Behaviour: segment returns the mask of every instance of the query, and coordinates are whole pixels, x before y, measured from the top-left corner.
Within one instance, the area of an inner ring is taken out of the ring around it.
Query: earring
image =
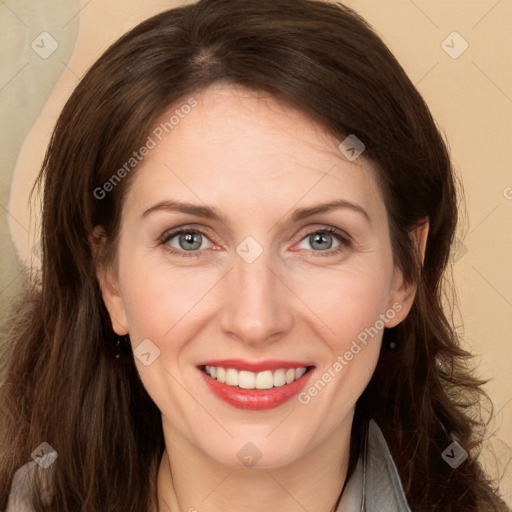
[[[123,343],[129,342],[129,336],[128,334],[121,337],[118,336],[116,341],[115,344],[115,357],[116,359],[120,359],[122,355],[123,349],[124,351]]]
[[[399,322],[397,325],[391,328],[386,328],[384,332],[383,343],[383,347],[386,352],[393,352],[397,351],[401,344],[402,338],[402,332],[401,325]]]
[[[119,337],[117,337],[117,340],[115,344],[115,357],[116,359],[120,359],[121,355],[121,341]]]

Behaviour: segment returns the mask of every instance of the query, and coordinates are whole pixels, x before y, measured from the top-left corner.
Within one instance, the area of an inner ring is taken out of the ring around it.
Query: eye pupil
[[[311,242],[311,246],[314,248],[321,249],[330,249],[332,246],[332,236],[328,234],[322,233],[314,233],[310,238]],[[319,247],[314,245],[319,244]],[[327,242],[327,246],[321,244],[326,244]]]
[[[179,242],[181,247],[186,250],[192,250],[199,249],[201,245],[202,239],[201,234],[197,233],[182,233],[179,238]],[[190,244],[191,246],[186,247],[186,244]]]

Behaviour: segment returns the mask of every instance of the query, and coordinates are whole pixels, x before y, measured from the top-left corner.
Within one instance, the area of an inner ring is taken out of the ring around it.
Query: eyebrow
[[[369,224],[371,224],[371,219],[366,210],[359,205],[342,199],[310,207],[300,208],[294,211],[291,218],[294,222],[314,215],[328,212],[339,209],[349,209],[362,215]]]
[[[226,218],[217,208],[205,205],[201,205],[174,200],[164,200],[145,210],[142,215],[143,219],[152,213],[158,211],[179,212],[225,223]],[[341,199],[327,203],[296,209],[291,216],[291,220],[295,222],[311,216],[339,209],[348,209],[356,212],[362,215],[369,224],[371,224],[371,220],[368,214],[360,205]]]
[[[226,220],[225,216],[220,213],[216,208],[205,205],[204,206],[175,200],[164,200],[145,210],[142,215],[143,219],[152,213],[158,211],[180,212],[197,216],[221,222],[225,222]]]

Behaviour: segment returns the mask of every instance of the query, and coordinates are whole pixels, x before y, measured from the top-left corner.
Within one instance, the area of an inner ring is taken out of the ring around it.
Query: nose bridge
[[[246,258],[238,253],[235,258],[233,271],[229,273],[229,277],[226,291],[228,295],[226,299],[222,314],[222,327],[225,332],[238,337],[240,341],[253,344],[263,343],[270,338],[289,329],[292,322],[292,315],[283,286],[273,269],[271,254],[267,251],[263,251],[254,259]],[[239,249],[244,248],[241,243]]]

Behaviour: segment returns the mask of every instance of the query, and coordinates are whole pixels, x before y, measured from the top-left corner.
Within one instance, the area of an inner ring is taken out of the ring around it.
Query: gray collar
[[[347,483],[336,512],[411,512],[406,499],[397,470],[382,432],[374,420],[370,420],[364,447],[353,473]]]

